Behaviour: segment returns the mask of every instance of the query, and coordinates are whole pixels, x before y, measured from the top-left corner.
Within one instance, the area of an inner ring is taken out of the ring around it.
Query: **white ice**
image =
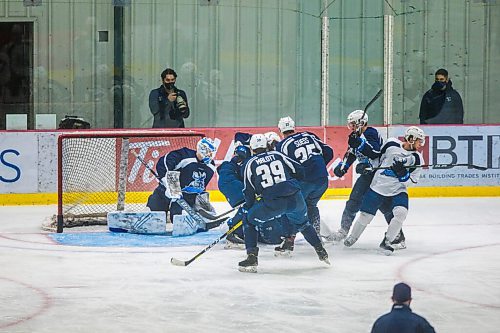
[[[219,244],[187,267],[178,267],[170,265],[170,258],[190,259],[204,246],[169,248],[106,247],[90,248],[55,244],[39,229],[43,218],[54,213],[55,206],[0,207],[0,332],[222,332],[349,332],[369,332],[375,319],[390,310],[392,286],[403,280],[412,286],[413,298],[412,309],[429,320],[438,332],[470,332],[497,333],[500,329],[500,198],[411,199],[408,218],[403,227],[409,247],[388,257],[376,251],[386,228],[384,220],[378,215],[353,248],[327,245],[333,266],[328,267],[318,260],[312,248],[305,241],[298,242],[293,258],[277,258],[273,256],[273,246],[262,246],[257,275],[237,272],[237,262],[245,258],[244,251],[226,250]],[[345,201],[333,200],[320,202],[321,217],[329,228],[336,230]],[[227,204],[216,204],[219,212],[228,208]]]

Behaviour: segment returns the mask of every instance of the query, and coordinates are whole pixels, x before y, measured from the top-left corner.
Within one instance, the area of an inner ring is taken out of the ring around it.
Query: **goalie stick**
[[[419,165],[403,166],[406,168],[418,168],[431,167],[435,169],[440,169],[456,167],[467,167],[483,171],[485,171],[488,169],[487,167],[479,166],[472,164],[463,163],[460,163],[456,164],[433,164]],[[370,167],[363,170],[369,171],[391,169],[391,165],[387,167],[374,167],[376,168]]]
[[[363,114],[361,118],[362,119],[363,119],[368,109],[375,101],[379,99],[383,92],[383,89],[380,89],[376,94],[367,104],[363,110]],[[345,164],[348,158],[349,154],[355,154],[353,149],[352,148],[348,148],[348,149],[344,155],[342,161],[343,162],[345,166]],[[356,129],[355,133],[357,137],[361,136],[361,129],[360,127]],[[342,169],[346,167],[344,166],[343,165]]]
[[[216,215],[211,215],[205,212],[201,214],[193,209],[182,197],[177,199],[172,199],[175,201],[198,223],[202,225],[208,224],[203,218],[205,218],[214,221],[210,224],[215,224],[216,222],[220,222],[218,225],[222,224],[226,219],[225,219],[221,223],[221,218],[233,211],[236,207],[222,214]],[[132,152],[137,159],[154,175],[158,182],[159,182],[160,186],[165,187],[160,178],[158,174],[145,162],[143,158],[139,156],[136,152],[132,150]],[[212,227],[207,229],[214,228]]]
[[[174,258],[173,256],[171,259],[171,264],[177,266],[187,266],[198,258],[217,244],[223,239],[233,232],[242,225],[242,221],[241,220],[237,223],[231,228],[215,240],[192,258],[186,261]]]

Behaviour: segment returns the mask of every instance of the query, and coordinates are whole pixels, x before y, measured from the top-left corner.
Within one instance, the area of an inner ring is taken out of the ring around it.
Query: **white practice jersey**
[[[409,168],[410,174],[410,178],[407,182],[402,182],[394,175],[390,175],[392,174],[391,170],[377,170],[370,186],[372,190],[381,195],[386,196],[394,196],[402,192],[406,192],[408,184],[417,182],[420,176],[421,168]],[[425,164],[422,155],[416,151],[408,151],[403,148],[403,143],[396,138],[390,138],[384,145],[381,150],[380,165],[382,167],[391,167],[396,160],[402,160],[406,166],[417,165]]]

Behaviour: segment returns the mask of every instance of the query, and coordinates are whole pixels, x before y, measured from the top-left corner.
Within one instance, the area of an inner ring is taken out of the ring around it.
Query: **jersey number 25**
[[[307,145],[297,148],[294,153],[296,158],[298,159],[300,163],[302,163],[309,159],[310,155],[312,155],[315,148],[315,145],[313,144],[307,144]]]
[[[269,164],[265,164],[261,165],[256,168],[256,175],[261,177],[262,180],[261,183],[262,188],[266,188],[278,183],[285,181],[286,177],[283,165],[281,161],[275,160]]]

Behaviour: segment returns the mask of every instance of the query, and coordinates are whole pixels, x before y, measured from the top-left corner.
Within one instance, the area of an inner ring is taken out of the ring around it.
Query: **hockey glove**
[[[356,167],[356,173],[361,175],[370,174],[372,171],[372,166],[368,163],[358,163]]]
[[[351,148],[355,149],[361,146],[364,140],[364,139],[358,136],[356,132],[353,132],[349,135],[348,140],[348,144]]]
[[[340,162],[334,169],[334,171],[333,171],[335,175],[336,176],[340,178],[346,174],[348,170],[349,166],[350,165],[345,164],[344,162]]]
[[[398,160],[396,160],[391,167],[391,169],[395,174],[398,177],[399,181],[404,182],[408,180],[410,176],[408,169],[407,170],[404,164],[404,161]]]

